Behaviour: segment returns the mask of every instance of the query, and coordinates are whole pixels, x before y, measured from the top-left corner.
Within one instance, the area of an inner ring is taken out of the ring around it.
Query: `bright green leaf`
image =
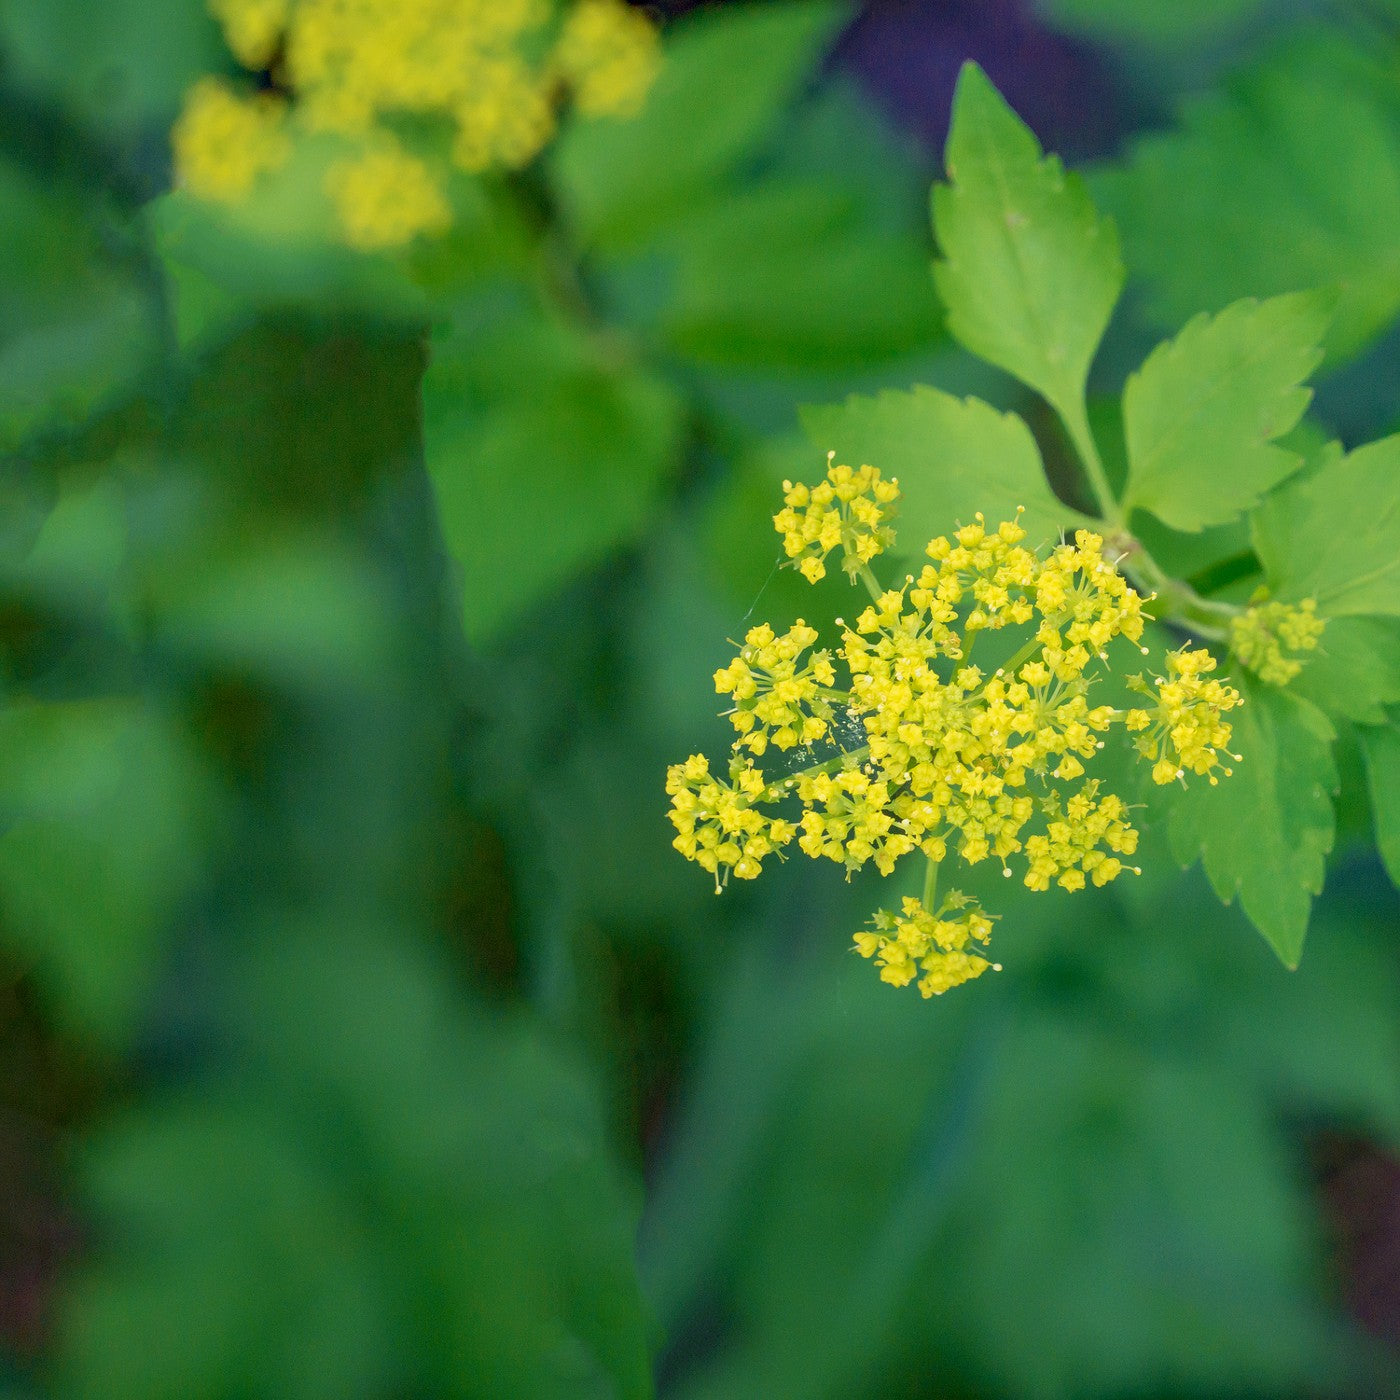
[[[945,158],[950,183],[933,188],[933,218],[942,258],[934,264],[937,287],[947,307],[949,329],[965,347],[1032,386],[1065,416],[1079,413],[1089,368],[1121,290],[1123,271],[1113,224],[1099,217],[1081,179],[1052,156],[1043,159],[1038,140],[1007,105],[978,66],[968,62],[960,75]]]
[[[1176,530],[1191,531],[1231,522],[1302,464],[1302,456],[1271,444],[1297,424],[1312,396],[1300,383],[1322,358],[1318,341],[1327,321],[1324,298],[1298,294],[1262,302],[1244,299],[1215,316],[1198,315],[1172,340],[1161,344],[1129,379],[1124,394],[1124,427],[1130,465],[1124,507],[1147,509]]]
[[[1358,730],[1367,767],[1377,844],[1383,861],[1393,882],[1400,887],[1400,725],[1390,723]]]
[[[1177,325],[1203,309],[1216,310],[1243,296],[1266,296],[1326,285],[1339,291],[1327,349],[1334,360],[1356,353],[1394,319],[1400,305],[1400,138],[1382,96],[1395,82],[1378,58],[1315,34],[1228,83],[1225,91],[1187,108],[1178,131],[1143,138],[1123,165],[1106,168],[1093,177],[1094,194],[1116,217],[1135,276],[1147,284],[1149,312],[1159,325]]]
[[[573,121],[554,147],[552,169],[571,224],[583,239],[612,247],[639,244],[756,151],[848,16],[847,6],[827,0],[803,0],[778,6],[751,3],[704,10],[679,22],[668,31],[662,68],[639,116],[625,120]]]
[[[843,404],[803,410],[803,425],[814,446],[814,479],[825,452],[835,450],[840,461],[877,465],[884,475],[898,477],[903,494],[896,523],[903,554],[918,555],[928,540],[972,519],[981,510],[991,523],[1012,518],[1018,507],[1026,508],[1021,521],[1035,544],[1058,539],[1061,530],[1079,518],[1052,495],[1045,478],[1038,449],[1025,423],[1014,414],[1004,414],[977,399],[961,399],[921,385],[910,392],[886,391],[874,398],[852,396]]]
[[[1319,611],[1330,618],[1358,614],[1400,616],[1400,438],[1399,434],[1368,444],[1344,456],[1335,448],[1325,453],[1316,467],[1273,492],[1252,516],[1255,545],[1273,593],[1287,602],[1315,598]]]
[[[570,576],[637,538],[673,465],[679,439],[680,405],[671,387],[641,369],[624,368],[610,360],[608,347],[564,326],[521,317],[485,333],[466,324],[438,335],[423,388],[425,450],[447,544],[461,571],[465,626],[473,640],[485,639]]]
[[[1232,750],[1240,756],[1233,773],[1213,786],[1198,777],[1169,792],[1171,842],[1183,865],[1199,856],[1218,895],[1227,902],[1239,894],[1242,908],[1288,968],[1297,967],[1305,939],[1312,897],[1322,890],[1326,859],[1334,840],[1333,797],[1339,784],[1331,750],[1335,732],[1323,714],[1306,700],[1242,677],[1245,704],[1233,713]]]

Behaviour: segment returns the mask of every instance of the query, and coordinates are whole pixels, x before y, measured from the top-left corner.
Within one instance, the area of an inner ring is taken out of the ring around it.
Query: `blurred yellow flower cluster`
[[[325,177],[346,243],[367,250],[397,247],[420,235],[442,232],[451,220],[445,185],[449,165],[472,174],[527,166],[554,134],[559,106],[568,97],[585,117],[635,115],[652,83],[659,64],[659,36],[642,13],[614,0],[470,0],[209,0],[232,52],[247,69],[269,73],[278,95],[245,92],[222,79],[204,78],[192,88],[172,135],[177,177],[197,198],[233,203],[246,199],[259,175],[286,162],[292,152],[292,130],[338,137],[346,150]],[[426,123],[439,125],[450,138],[450,157],[434,163],[406,149],[405,129]]]
[[[1316,614],[1316,601],[1308,598],[1296,606],[1273,600],[1255,599],[1243,614],[1232,620],[1230,639],[1231,651],[1267,683],[1277,686],[1288,685],[1301,671],[1305,661],[1300,654],[1316,650],[1327,622]]]
[[[984,944],[991,923],[957,890],[932,909],[936,869],[951,853],[970,866],[994,857],[1008,876],[1016,859],[1028,889],[1101,887],[1121,875],[1139,842],[1125,801],[1087,773],[1115,725],[1136,735],[1133,745],[1161,783],[1192,773],[1215,777],[1232,730],[1223,714],[1241,702],[1238,692],[1208,674],[1217,664],[1208,650],[1187,648],[1167,654],[1165,677],[1127,677],[1127,686],[1152,698],[1150,707],[1091,704],[1090,689],[1111,670],[1110,644],[1141,642],[1145,602],[1104,555],[1101,536],[1081,529],[1072,541],[1033,551],[1018,518],[989,527],[983,517],[927,544],[928,563],[896,589],[880,590],[867,564],[894,540],[888,524],[899,490],[868,465],[856,471],[829,460],[827,479],[814,488],[785,483],[786,508],[773,519],[787,553],[810,579],[821,578],[828,553],[840,548],[843,568],[866,583],[873,597],[834,651],[813,650],[819,634],[801,620],[783,635],[764,625],[750,629],[736,659],[715,673],[716,691],[734,700],[729,715],[736,731],[731,787],[717,784],[700,755],[669,770],[677,849],[715,874],[718,889],[729,875],[753,879],[765,857],[793,840],[807,856],[839,862],[849,874],[871,862],[887,876],[903,856],[921,852],[931,868],[924,901],[907,901],[903,918],[880,912],[873,931],[857,935],[858,951],[879,961],[884,979],[904,986],[922,969],[925,996],[979,974],[989,964],[966,947]],[[807,765],[771,778],[752,764],[770,746],[800,752]],[[980,636],[1018,628],[984,667],[970,661]],[[792,819],[770,817],[759,808],[797,800]]]

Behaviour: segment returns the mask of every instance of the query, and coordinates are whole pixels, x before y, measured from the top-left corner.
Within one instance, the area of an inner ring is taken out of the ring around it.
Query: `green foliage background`
[[[1363,600],[1331,625],[1329,657],[1288,696],[1259,697],[1258,727],[1291,705],[1338,730],[1336,840],[1307,846],[1328,875],[1296,973],[1153,831],[1141,878],[1068,900],[998,889],[1001,974],[928,1005],[880,985],[847,943],[876,892],[798,860],[722,900],[668,848],[663,767],[722,741],[709,676],[750,616],[830,622],[842,599],[780,572],[769,520],[782,477],[811,474],[848,433],[896,473],[912,433],[1004,441],[995,492],[1062,519],[1037,463],[1069,498],[1066,450],[1033,399],[955,346],[942,325],[965,271],[944,256],[935,290],[926,206],[930,168],[827,57],[850,15],[818,0],[719,7],[675,23],[659,88],[636,123],[572,127],[526,178],[456,188],[454,233],[402,261],[350,256],[318,225],[294,171],[230,221],[169,192],[165,134],[191,77],[229,64],[198,0],[0,0],[0,931],[4,1129],[19,1145],[0,1194],[0,1272],[26,1280],[5,1322],[0,1395],[83,1399],[673,1396],[685,1400],[1392,1394],[1395,1354],[1351,1319],[1312,1155],[1324,1132],[1400,1149],[1400,906],[1382,866],[1400,876],[1400,626]],[[1334,532],[1378,529],[1371,485],[1338,495],[1324,469],[1395,490],[1391,449],[1335,454],[1400,427],[1400,22],[1392,5],[1320,6],[1296,24],[1261,6],[1045,0],[1044,19],[1101,47],[1158,126],[1087,172],[1087,191],[1118,222],[1129,289],[1090,377],[1092,419],[1162,335],[1237,300],[1324,288],[1335,306],[1315,403],[1291,444],[1312,466],[1265,507],[1252,542],[1233,516],[1282,477],[1273,447],[1253,443],[1248,498],[1220,513],[1206,490],[1161,510],[1152,548],[1181,576],[1202,577],[1252,546],[1282,597],[1327,588]],[[1290,837],[1259,825],[1264,796],[1238,788],[1229,831],[1249,854]],[[1019,374],[999,314],[958,335]],[[1129,439],[1175,382],[1164,365],[1139,380]],[[926,483],[930,534],[966,489],[953,470]],[[1283,402],[1306,369],[1283,355],[1260,376]],[[1037,436],[963,398],[1024,412]]]

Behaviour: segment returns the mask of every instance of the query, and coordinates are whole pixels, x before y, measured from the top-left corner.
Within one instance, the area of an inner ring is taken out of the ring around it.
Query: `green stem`
[[[857,576],[866,588],[873,602],[878,603],[884,592],[868,564],[861,564],[858,571]]]
[[[1073,404],[1070,410],[1061,409],[1061,418],[1084,469],[1091,492],[1102,518],[1112,526],[1121,528],[1124,524],[1121,510],[1110,485],[1087,418],[1087,410],[1082,395]]]
[[[921,902],[925,910],[931,914],[935,912],[934,905],[937,889],[939,863],[930,857],[927,861],[921,897]]]

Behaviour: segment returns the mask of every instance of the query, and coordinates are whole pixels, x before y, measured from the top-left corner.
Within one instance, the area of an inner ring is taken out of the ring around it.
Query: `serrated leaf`
[[[903,495],[896,524],[902,554],[919,555],[928,540],[968,521],[980,509],[990,522],[1012,518],[1019,506],[1026,508],[1022,521],[1033,543],[1054,540],[1079,517],[1054,497],[1047,484],[1037,446],[1024,421],[974,398],[961,399],[925,385],[906,392],[888,390],[873,398],[852,396],[843,404],[803,409],[802,423],[816,450],[813,469],[827,451],[835,451],[840,461],[878,466],[884,475],[898,477]]]
[[[1313,897],[1322,891],[1326,859],[1334,840],[1333,798],[1339,783],[1330,748],[1336,732],[1319,709],[1289,692],[1255,683],[1245,675],[1237,681],[1246,698],[1243,707],[1233,712],[1232,750],[1240,756],[1233,773],[1213,786],[1198,778],[1168,792],[1170,838],[1177,857],[1184,865],[1199,857],[1219,897],[1228,903],[1238,894],[1243,909],[1287,967],[1296,968],[1302,951]]]
[[[1329,619],[1316,650],[1302,654],[1303,670],[1289,685],[1290,690],[1322,708],[1327,714],[1363,725],[1385,724],[1387,706],[1400,704],[1400,622],[1382,618],[1349,616]]]
[[[1271,592],[1285,602],[1314,598],[1320,612],[1329,617],[1360,615],[1400,616],[1400,437],[1400,433],[1363,446],[1343,457],[1335,446],[1327,451],[1315,468],[1270,493],[1251,519],[1253,534]]]
[[[1148,510],[1176,530],[1189,531],[1229,523],[1302,465],[1302,456],[1271,444],[1294,427],[1310,403],[1311,392],[1301,383],[1322,358],[1318,342],[1327,322],[1327,300],[1315,294],[1294,294],[1260,302],[1246,298],[1214,316],[1197,315],[1175,338],[1159,346],[1127,381],[1124,397],[1124,427],[1130,465],[1123,506]]]
[[[1224,91],[1186,108],[1178,130],[1138,141],[1127,161],[1091,176],[1094,194],[1117,220],[1135,277],[1146,282],[1148,311],[1157,324],[1172,326],[1204,309],[1216,310],[1245,295],[1268,296],[1309,287],[1335,287],[1339,295],[1326,347],[1333,361],[1356,354],[1393,320],[1400,307],[1400,138],[1387,106],[1394,79],[1382,60],[1330,35],[1312,32],[1259,65],[1228,80]]]
[[[1079,413],[1088,371],[1121,289],[1123,272],[1114,226],[1097,214],[1083,181],[1052,156],[1044,158],[1035,136],[1012,111],[976,64],[966,63],[960,73],[945,161],[950,183],[935,186],[932,198],[935,232],[941,255],[934,267],[935,283],[948,309],[948,329],[968,349],[1036,389],[1065,416]]]
[[[668,31],[662,67],[640,115],[621,121],[573,121],[555,145],[551,168],[571,226],[583,239],[613,249],[637,245],[754,152],[848,17],[848,7],[830,0],[803,0],[779,6],[748,4],[707,9],[678,22]]]
[[[522,314],[486,328],[463,323],[439,333],[423,386],[424,446],[446,542],[461,571],[464,623],[472,640],[484,641],[552,588],[638,535],[672,466],[679,442],[681,406],[671,386],[644,371],[611,363],[607,350],[575,329]]]
[[[1362,727],[1358,731],[1367,770],[1377,847],[1393,883],[1400,887],[1400,724],[1393,722],[1371,727]]]

